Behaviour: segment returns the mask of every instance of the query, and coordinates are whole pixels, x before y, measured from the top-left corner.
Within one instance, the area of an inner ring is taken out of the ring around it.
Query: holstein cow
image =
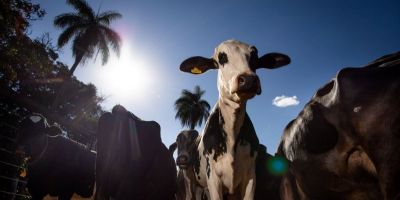
[[[44,117],[39,114],[33,114],[22,120],[21,127],[18,131],[18,137],[17,142],[24,154],[29,157],[27,175],[28,181],[27,186],[28,190],[31,195],[33,200],[40,200],[48,194],[51,196],[58,196],[58,200],[70,200],[74,193],[87,198],[92,196],[94,187],[95,157],[95,153],[87,149],[82,145],[60,135],[61,131],[58,127],[49,125]]]
[[[207,121],[198,149],[200,156],[199,166],[195,166],[196,178],[200,185],[204,187],[208,187],[211,199],[222,199],[225,194],[228,198],[243,199],[253,199],[255,184],[255,161],[259,142],[252,124],[246,112],[246,102],[257,94],[261,94],[261,87],[259,79],[256,73],[256,69],[261,68],[267,68],[271,69],[287,65],[290,61],[289,57],[285,55],[277,53],[273,53],[267,54],[259,58],[256,47],[234,40],[229,40],[220,44],[215,50],[213,58],[195,57],[188,58],[181,65],[179,70],[194,74],[200,74],[205,72],[210,69],[218,69],[218,79],[217,83],[219,92],[219,98],[214,108]]]
[[[111,199],[122,200],[126,199],[149,200],[155,200],[160,199],[171,200],[175,198],[176,184],[176,175],[177,173],[174,160],[172,155],[161,141],[159,124],[154,121],[144,121],[140,119],[120,105],[116,105],[112,110],[112,113],[105,113],[100,117],[98,127],[98,134],[96,166],[96,192],[95,199],[100,200]]]
[[[199,163],[199,153],[197,150],[197,148],[201,138],[196,130],[184,130],[179,133],[177,137],[176,142],[170,145],[169,149],[172,154],[177,148],[178,152],[176,162],[179,168],[178,177],[178,185],[176,198],[179,200],[184,200],[207,199],[208,194],[206,190],[201,187],[196,180],[195,171],[198,171]],[[198,168],[195,170],[195,167]]]
[[[282,191],[282,196],[287,199],[308,199],[312,200],[325,199],[383,199],[387,200],[400,199],[400,158],[399,154],[400,144],[400,52],[379,59],[363,68],[345,68],[339,71],[334,79],[318,90],[295,120],[287,125],[280,145],[278,153],[285,156],[291,161],[289,173],[283,182],[287,183]]]

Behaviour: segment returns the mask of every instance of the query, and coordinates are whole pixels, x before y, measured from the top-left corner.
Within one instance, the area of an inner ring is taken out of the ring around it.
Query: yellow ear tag
[[[22,169],[19,176],[24,178],[24,176],[25,178],[27,174],[26,169]]]
[[[191,69],[191,73],[195,74],[199,74],[203,72],[199,69],[200,68],[195,67]]]

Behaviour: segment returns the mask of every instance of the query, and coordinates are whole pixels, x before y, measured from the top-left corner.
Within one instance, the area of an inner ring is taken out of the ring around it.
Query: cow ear
[[[217,69],[217,64],[213,59],[201,57],[200,56],[196,56],[187,59],[182,62],[180,66],[180,70],[184,72],[195,74],[201,74],[205,72],[210,69]]]
[[[173,154],[177,147],[177,143],[175,142],[169,146],[169,150],[171,154]]]
[[[279,53],[268,53],[259,58],[259,64],[258,68],[262,68],[273,69],[281,67],[287,65],[291,62],[291,59],[287,55]]]

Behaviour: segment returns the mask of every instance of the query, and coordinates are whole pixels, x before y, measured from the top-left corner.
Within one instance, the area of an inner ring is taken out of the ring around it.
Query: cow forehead
[[[196,135],[197,138],[198,133],[196,131],[186,130],[187,131],[182,131],[178,136],[179,139],[189,140],[190,139],[194,139]]]
[[[235,40],[230,40],[223,42],[215,48],[214,57],[219,56],[217,55],[221,52],[225,52],[227,54],[244,54],[249,53],[253,50],[254,46],[248,44]]]

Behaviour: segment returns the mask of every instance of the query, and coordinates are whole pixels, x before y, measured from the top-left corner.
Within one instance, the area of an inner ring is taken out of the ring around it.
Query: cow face
[[[184,130],[178,134],[176,142],[169,147],[170,151],[173,152],[177,147],[178,149],[178,154],[176,162],[180,169],[186,169],[193,164],[193,160],[198,158],[194,157],[195,156],[197,149],[197,144],[198,144],[197,140],[199,136],[198,132],[195,130]]]
[[[20,154],[25,154],[30,155],[34,152],[36,148],[42,148],[38,144],[48,135],[54,136],[62,134],[61,130],[58,126],[54,125],[50,126],[46,119],[43,115],[37,113],[33,113],[27,117],[21,122],[20,127],[17,134],[18,135],[17,140],[18,147],[17,148],[17,154],[22,155]]]
[[[31,114],[31,115],[25,118],[20,124],[20,130],[19,128],[18,132],[17,145],[18,143],[17,153],[20,154],[27,153],[28,155],[31,151],[31,144],[35,141],[41,138],[46,135],[46,130],[49,126],[46,119],[41,115],[39,114]]]
[[[256,73],[256,69],[261,68],[267,68],[271,69],[280,67],[290,63],[290,58],[284,54],[274,53],[266,54],[262,57],[258,57],[258,52],[255,47],[235,40],[229,40],[220,44],[215,50],[213,57],[210,59],[202,57],[192,57],[186,60],[181,64],[180,69],[182,71],[194,74],[200,74],[210,69],[218,69],[218,88],[221,96],[226,97],[235,101],[247,100],[253,97],[257,94],[261,94],[261,87],[259,79]]]

